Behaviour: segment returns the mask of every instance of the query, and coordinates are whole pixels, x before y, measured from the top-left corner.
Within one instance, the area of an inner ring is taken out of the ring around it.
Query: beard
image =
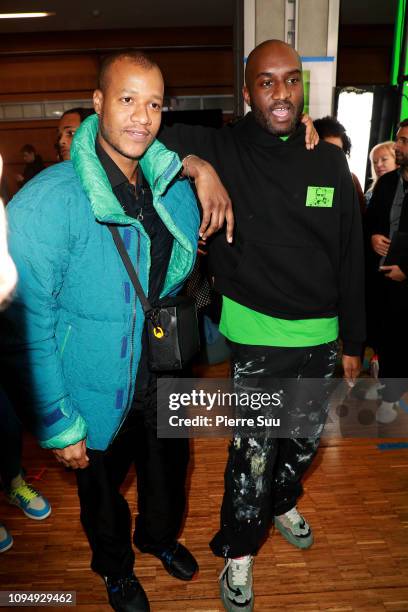
[[[402,168],[407,168],[408,166],[408,155],[405,155],[401,152],[396,152],[396,164]]]
[[[271,113],[274,108],[282,106],[282,103],[273,105],[269,108],[269,113],[266,113],[260,109],[257,105],[252,102],[251,105],[251,109],[254,115],[256,122],[263,128],[270,133],[276,136],[286,136],[291,134],[296,128],[300,121],[303,112],[304,100],[302,96],[302,98],[297,107],[296,107],[290,102],[285,102],[284,106],[291,110],[293,113],[292,119],[289,125],[275,125],[272,118]]]

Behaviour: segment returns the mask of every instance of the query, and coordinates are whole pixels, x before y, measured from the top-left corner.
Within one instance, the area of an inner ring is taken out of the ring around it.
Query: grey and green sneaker
[[[279,516],[275,516],[274,523],[276,527],[287,541],[298,548],[305,549],[309,548],[313,543],[313,535],[310,527],[304,517],[300,514],[295,506],[287,512]]]
[[[220,591],[221,597],[224,607],[227,612],[252,612],[254,598],[252,588],[252,571],[253,557],[249,555],[238,559],[228,559],[223,570],[220,575]]]

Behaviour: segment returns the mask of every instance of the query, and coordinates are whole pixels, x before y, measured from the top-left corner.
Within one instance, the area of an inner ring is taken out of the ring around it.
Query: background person
[[[45,520],[51,513],[51,507],[47,499],[24,479],[22,461],[22,426],[7,396],[0,386],[0,417],[2,437],[0,448],[0,480],[7,502],[20,508],[27,517],[36,520]],[[2,550],[2,536],[0,532],[0,553]]]
[[[7,397],[0,386],[0,420],[2,427],[2,441],[0,447],[0,479],[8,502],[21,508],[26,516],[38,520],[46,519],[51,512],[51,508],[47,500],[37,491],[25,482],[22,475],[23,470],[21,465],[22,449],[22,427]],[[8,253],[6,219],[3,203],[0,198],[0,311],[8,305],[17,282],[17,272],[13,261]],[[4,525],[0,523],[0,552],[4,552],[13,546],[13,538]],[[0,182],[2,175],[2,160],[0,155]]]
[[[17,280],[17,273],[13,262],[9,254],[7,244],[7,235],[6,218],[3,203],[0,198],[0,309],[2,309],[8,301],[15,287]],[[11,548],[13,544],[13,538],[4,525],[0,521],[0,552],[4,552]],[[0,157],[0,180],[1,182],[3,164],[1,156]]]
[[[26,183],[43,170],[45,166],[41,156],[37,152],[34,146],[30,144],[27,144],[22,147],[21,151],[24,160],[26,164],[23,170],[23,173],[16,176],[16,180],[20,187],[25,185]]]
[[[378,379],[378,367],[377,338],[379,330],[381,326],[381,322],[377,317],[381,315],[375,305],[377,301],[382,298],[377,295],[378,285],[376,281],[377,272],[373,259],[374,255],[372,249],[370,237],[366,237],[366,296],[367,318],[367,345],[373,349],[373,354],[370,360],[370,370],[373,377]],[[371,164],[371,172],[372,182],[369,188],[364,195],[367,209],[370,203],[374,188],[379,178],[388,172],[395,170],[397,166],[395,159],[394,141],[385,141],[374,146],[370,152],[369,157]],[[379,390],[383,387],[378,381],[375,385],[371,385],[364,394],[364,399],[378,399]]]
[[[315,128],[319,135],[322,139],[341,148],[347,157],[349,157],[352,144],[350,139],[343,125],[334,117],[330,116],[327,116],[314,121]],[[357,194],[361,212],[364,213],[366,205],[362,188],[358,178],[352,171],[351,174]]]
[[[408,236],[408,118],[400,122],[394,145],[396,162],[399,168],[384,174],[376,181],[366,218],[366,231],[371,249],[367,258],[367,264],[370,274],[370,299],[367,304],[370,319],[377,328],[375,339],[379,363],[379,378],[385,386],[382,390],[382,400],[376,412],[376,420],[381,423],[391,423],[397,416],[397,404],[407,387],[408,373],[408,362],[406,358],[406,347],[408,343],[408,327],[407,323],[408,301],[408,239],[405,245],[404,252],[397,256],[391,265],[383,265],[389,250],[393,235],[399,231]]]
[[[93,108],[76,107],[68,110],[63,113],[59,120],[57,131],[57,141],[55,145],[57,151],[58,161],[66,161],[70,159],[70,152],[72,141],[76,131],[85,119],[95,112]]]
[[[15,287],[17,280],[17,272],[13,260],[9,254],[7,240],[7,232],[6,215],[3,202],[0,198],[0,309],[3,309],[7,303]],[[2,177],[3,163],[2,157],[0,155],[0,182]]]
[[[365,198],[367,207],[369,203],[376,183],[379,178],[388,172],[395,170],[397,166],[395,158],[394,141],[384,141],[386,142],[379,143],[372,148],[370,152],[369,157],[371,164],[371,172],[372,182],[365,194]]]

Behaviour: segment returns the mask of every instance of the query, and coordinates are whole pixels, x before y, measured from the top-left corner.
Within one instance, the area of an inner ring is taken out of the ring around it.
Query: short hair
[[[126,59],[146,70],[149,70],[155,67],[159,68],[158,64],[143,52],[135,50],[128,50],[119,52],[106,56],[102,61],[98,77],[98,87],[102,92],[106,86],[106,76],[112,64],[119,60]]]
[[[351,150],[351,141],[349,137],[346,132],[345,127],[334,117],[330,116],[326,116],[322,118],[315,120],[314,123],[315,128],[318,134],[321,139],[325,139],[327,137],[337,137],[341,139],[343,152],[347,155],[349,155]]]
[[[80,119],[80,123],[82,123],[86,118],[95,113],[94,108],[76,107],[75,108],[69,109],[65,111],[64,112],[61,116],[60,119],[69,114],[78,114]]]
[[[401,120],[399,124],[398,125],[398,129],[399,129],[403,128],[408,127],[408,118],[404,118],[406,119]]]
[[[382,148],[387,149],[388,153],[395,159],[394,141],[385,141],[379,143],[372,148],[369,154],[369,158],[371,165],[371,173],[372,183],[369,190],[370,191],[373,189],[379,177],[377,176],[374,165],[373,158],[375,152]]]
[[[21,153],[31,153],[35,155],[37,155],[37,152],[34,146],[30,144],[25,144],[21,149]]]

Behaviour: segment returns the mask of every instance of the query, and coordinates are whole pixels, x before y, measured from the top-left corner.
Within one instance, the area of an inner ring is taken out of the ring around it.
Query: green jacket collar
[[[95,143],[99,122],[96,113],[84,121],[76,133],[71,148],[71,160],[84,190],[89,198],[94,215],[100,222],[109,222],[121,224],[134,224],[136,220],[126,215],[122,207],[112,191],[111,186],[105,172],[102,167],[95,151]],[[163,194],[170,182],[179,171],[181,167],[181,163],[177,154],[168,150],[159,140],[154,140],[139,162],[141,166],[143,173],[153,192],[153,201]]]

